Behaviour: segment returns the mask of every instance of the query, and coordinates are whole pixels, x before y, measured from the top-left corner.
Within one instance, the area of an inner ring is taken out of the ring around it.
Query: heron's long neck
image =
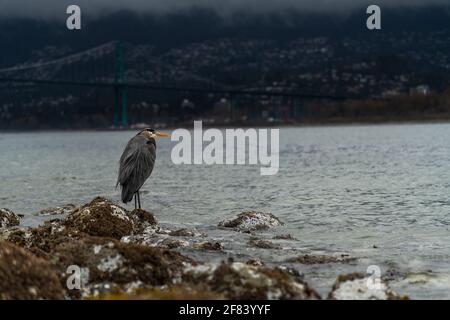
[[[147,139],[147,144],[151,144],[155,145],[156,148],[156,142],[154,138],[152,137],[151,137]]]

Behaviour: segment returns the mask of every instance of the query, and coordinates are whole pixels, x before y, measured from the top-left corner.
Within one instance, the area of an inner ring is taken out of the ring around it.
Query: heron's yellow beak
[[[165,137],[172,136],[170,134],[158,132],[156,132],[154,133],[158,136],[162,136]]]

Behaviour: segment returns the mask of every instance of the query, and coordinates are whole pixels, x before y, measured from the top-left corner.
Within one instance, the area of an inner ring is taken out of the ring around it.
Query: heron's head
[[[156,139],[158,137],[163,137],[170,136],[170,134],[160,132],[155,130],[151,128],[147,128],[138,133],[138,135],[143,135],[148,138],[152,138]]]

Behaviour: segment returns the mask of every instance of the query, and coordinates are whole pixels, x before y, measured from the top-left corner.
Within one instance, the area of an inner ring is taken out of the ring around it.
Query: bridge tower
[[[114,70],[115,75],[114,80],[114,126],[119,126],[119,109],[121,105],[121,119],[120,123],[123,127],[127,125],[127,94],[126,87],[124,83],[124,75],[125,69],[124,64],[123,45],[121,41],[117,41],[114,45],[115,45],[114,52],[115,55]]]

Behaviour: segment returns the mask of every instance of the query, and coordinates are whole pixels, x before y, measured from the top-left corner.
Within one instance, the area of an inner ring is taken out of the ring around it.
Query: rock
[[[171,242],[169,235],[173,230],[168,230],[163,228],[158,225],[153,225],[146,228],[139,233],[134,234],[125,236],[121,238],[121,241],[125,243],[132,243],[137,244],[154,247],[157,246],[161,246],[165,242],[166,244]],[[172,241],[178,241],[178,239]]]
[[[369,288],[368,283],[369,278],[360,273],[351,273],[353,274],[340,275],[333,286],[331,291],[328,296],[328,299],[341,300],[392,300],[407,299],[407,297],[400,296],[388,287],[386,283],[382,282],[379,283],[379,288]],[[373,285],[373,280],[369,283]]]
[[[441,271],[437,271],[429,270],[424,269],[424,270],[412,272],[409,270],[405,272],[395,271],[395,277],[393,281],[398,289],[399,290],[407,290],[412,287],[415,287],[417,291],[417,289],[421,288],[426,291],[422,294],[425,294],[429,289],[427,288],[442,288],[440,289],[447,292],[450,285],[450,275],[445,270]],[[392,278],[394,277],[385,276],[386,272],[383,272],[383,280],[387,281],[386,278]],[[406,296],[403,298],[407,298]]]
[[[166,238],[157,245],[160,247],[171,249],[183,247],[187,247],[190,245],[188,241],[186,241],[178,239],[174,239]]]
[[[282,223],[277,217],[270,213],[265,213],[253,211],[241,212],[235,219],[221,221],[218,226],[222,227],[231,228],[237,231],[248,232],[266,229],[282,225]]]
[[[221,243],[216,241],[199,241],[199,237],[203,238],[207,235],[198,232],[186,229],[170,230],[165,229],[159,226],[147,227],[142,233],[124,237],[120,240],[125,243],[132,243],[154,247],[162,247],[171,249],[185,247],[196,249],[222,251],[223,247]],[[174,237],[183,237],[183,239],[173,238]]]
[[[281,249],[281,246],[279,245],[266,240],[255,239],[251,239],[248,243],[248,245],[256,248],[267,249]]]
[[[157,222],[153,214],[141,209],[135,209],[129,213],[128,216],[132,219],[134,224],[133,227],[133,233],[140,233],[150,226],[153,227],[157,226]]]
[[[223,249],[223,245],[219,242],[207,241],[205,242],[194,243],[192,246],[196,249],[209,250],[218,251],[222,251]]]
[[[38,216],[46,216],[61,215],[65,215],[70,213],[74,211],[76,207],[74,204],[67,204],[67,205],[52,207],[41,210],[33,214],[33,215]]]
[[[182,271],[186,265],[196,264],[193,260],[173,251],[132,244],[126,244],[111,238],[87,237],[82,239],[61,244],[53,250],[49,260],[61,277],[61,282],[66,283],[68,266],[75,265],[80,268],[85,276],[82,280],[83,286],[81,290],[70,291],[69,295],[77,297],[94,296],[103,292],[124,291],[131,287],[159,286],[166,285],[176,282],[181,276]]]
[[[130,218],[125,209],[101,197],[97,197],[89,203],[77,209],[65,220],[64,225],[70,229],[85,233],[92,236],[109,237],[118,239],[133,232],[133,220]]]
[[[138,234],[147,228],[156,226],[156,221],[151,213],[141,210],[134,210],[130,212],[103,198],[97,197],[89,203],[75,210],[63,219],[54,219],[47,221],[42,225],[34,228],[14,229],[3,233],[2,238],[6,240],[28,249],[38,256],[45,257],[56,245],[89,236],[98,236],[119,239],[127,235]]]
[[[63,221],[59,219],[54,219],[44,222],[43,225],[33,228],[17,228],[9,230],[3,235],[3,239],[29,250],[38,257],[47,258],[49,252],[56,246],[62,243],[66,243],[83,237],[86,234],[66,228]]]
[[[183,229],[173,230],[168,233],[170,236],[185,237],[203,237],[207,235],[200,233],[195,230],[190,230],[185,228],[181,228]]]
[[[20,216],[16,214],[10,210],[5,208],[0,208],[0,229],[8,228],[11,227],[19,225],[20,221]]]
[[[264,266],[264,262],[259,259],[250,259],[245,262],[245,263],[252,266]]]
[[[316,255],[312,255],[306,254],[308,255],[302,255],[286,259],[286,262],[290,263],[311,264],[316,264],[337,263],[348,263],[356,260],[356,258],[349,257],[345,255],[338,256]]]
[[[150,213],[140,209],[136,209],[130,212],[123,208],[104,198],[98,197],[87,204],[73,211],[64,221],[63,225],[74,233],[84,233],[91,236],[108,237],[119,239],[128,235],[140,233],[148,227],[154,227],[157,223],[153,215]]]
[[[279,234],[281,235],[276,235],[272,238],[275,240],[298,240],[292,236],[293,235],[287,234]]]
[[[202,286],[198,285],[176,284],[161,288],[155,288],[141,289],[137,291],[129,293],[123,293],[107,294],[99,296],[99,299],[110,300],[220,300],[225,298],[221,295],[207,290]]]
[[[215,250],[219,251],[224,249],[221,243],[213,240],[202,241],[207,236],[205,233],[201,233],[194,229],[188,229],[184,228],[172,230],[163,228],[162,226],[156,224],[147,226],[142,232],[122,237],[121,241],[125,243],[133,243],[147,246],[168,248],[172,249],[176,248],[187,247],[195,249],[211,250]]]
[[[272,299],[320,299],[320,296],[304,282],[293,277],[287,272],[278,268],[272,268],[261,266],[254,266],[247,264],[238,262],[224,263],[218,264],[206,264],[186,267],[182,278],[184,283],[198,284],[199,283],[203,284],[208,291],[214,292],[222,295],[228,299],[253,299],[261,300]]]
[[[285,272],[295,279],[297,281],[301,282],[305,280],[305,275],[298,270],[293,268],[283,266],[279,266],[276,268]]]
[[[7,299],[64,299],[64,292],[56,273],[51,268],[48,262],[34,256],[22,249],[14,245],[7,242],[0,242],[0,300]]]

